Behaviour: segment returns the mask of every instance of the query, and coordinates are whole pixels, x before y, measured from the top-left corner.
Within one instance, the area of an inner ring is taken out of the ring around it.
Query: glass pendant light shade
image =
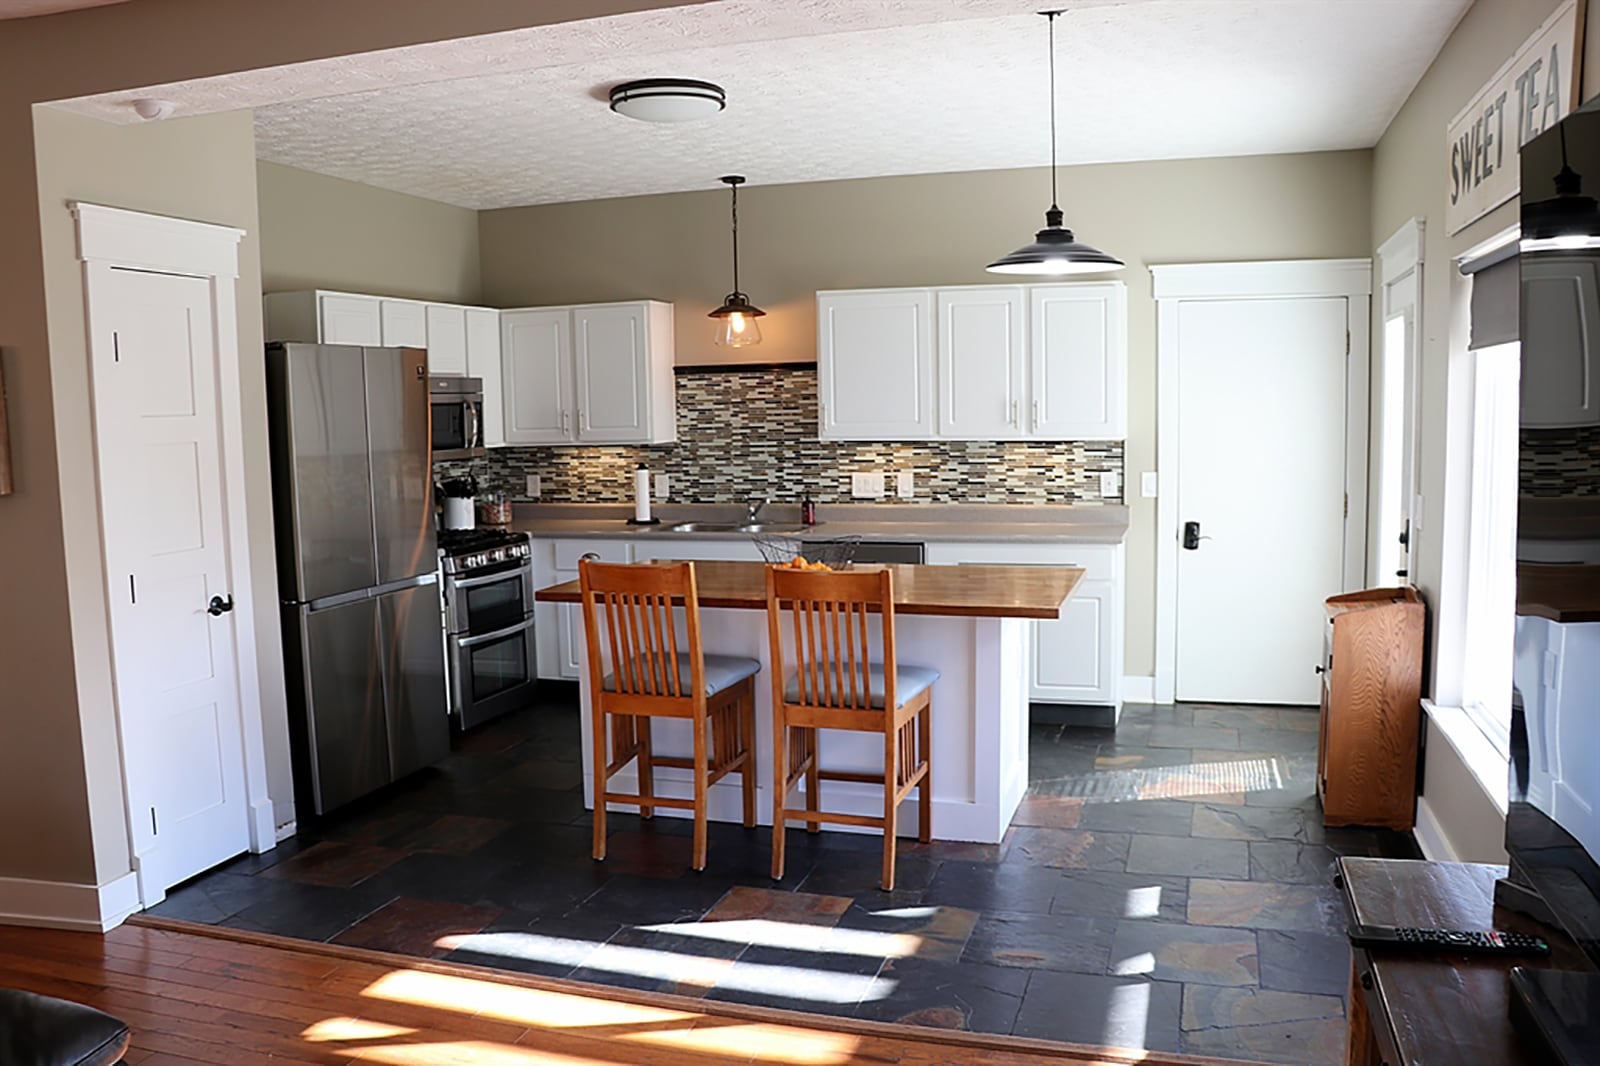
[[[1023,246],[987,265],[986,270],[993,273],[1055,277],[1099,273],[1121,269],[1125,263],[1094,247],[1076,240],[1074,233],[1063,225],[1063,213],[1058,205],[1055,95],[1054,20],[1062,11],[1043,11],[1049,22],[1049,41],[1052,204],[1046,212],[1046,227],[1036,233],[1034,241]]]
[[[731,187],[731,211],[733,290],[726,296],[722,305],[708,314],[716,323],[713,342],[720,347],[740,348],[760,344],[761,331],[757,320],[765,315],[764,311],[750,303],[748,298],[739,288],[737,188],[746,181],[743,176],[724,176],[718,180]]]

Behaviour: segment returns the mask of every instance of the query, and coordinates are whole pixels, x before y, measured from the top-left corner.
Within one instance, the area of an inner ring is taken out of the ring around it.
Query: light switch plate
[[[896,496],[902,499],[909,499],[914,498],[914,481],[913,472],[908,470],[896,472]]]
[[[1100,473],[1100,494],[1103,499],[1112,499],[1119,495],[1118,475],[1114,472],[1108,471]]]
[[[670,475],[663,473],[654,474],[653,499],[657,502],[669,500],[670,488]]]
[[[536,474],[526,475],[526,494],[528,498],[535,500],[539,499],[541,495],[541,476]]]
[[[884,475],[880,473],[856,473],[851,475],[851,494],[853,498],[864,499],[880,499],[884,497],[885,491]]]
[[[1154,471],[1146,471],[1141,473],[1141,496],[1145,498],[1156,498],[1158,494],[1158,473]]]

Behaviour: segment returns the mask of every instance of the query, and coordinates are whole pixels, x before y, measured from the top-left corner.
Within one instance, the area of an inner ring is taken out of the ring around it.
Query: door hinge
[[[152,806],[150,809],[151,825],[151,829],[152,835],[158,835],[157,815],[156,808]]]

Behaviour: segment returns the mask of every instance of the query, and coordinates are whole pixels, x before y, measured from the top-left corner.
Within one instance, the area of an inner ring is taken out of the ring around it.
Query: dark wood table
[[[1553,950],[1548,960],[1353,949],[1346,1066],[1548,1066],[1544,1054],[1514,1028],[1509,1014],[1511,995],[1509,972],[1515,965],[1584,970],[1586,964],[1571,941],[1529,918],[1493,905],[1494,882],[1505,873],[1505,866],[1347,857],[1339,859],[1339,879],[1352,922],[1429,928],[1518,930],[1549,939]]]

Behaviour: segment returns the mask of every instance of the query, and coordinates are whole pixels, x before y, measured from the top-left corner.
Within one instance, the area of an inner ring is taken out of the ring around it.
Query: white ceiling
[[[1036,0],[722,0],[707,4],[420,47],[73,101],[62,106],[116,122],[133,121],[126,101],[147,94],[176,100],[180,115],[254,106],[260,158],[476,209],[712,188],[719,174],[738,172],[759,184],[1045,165],[1049,160],[1047,30]],[[1419,79],[1471,0],[1078,0],[1056,24],[1062,162],[1080,163],[1326,150],[1372,146]],[[703,122],[653,126],[610,113],[604,91],[618,81],[652,75],[714,80],[728,90],[728,110]]]
[[[22,18],[124,2],[124,0],[0,0],[0,19]]]

